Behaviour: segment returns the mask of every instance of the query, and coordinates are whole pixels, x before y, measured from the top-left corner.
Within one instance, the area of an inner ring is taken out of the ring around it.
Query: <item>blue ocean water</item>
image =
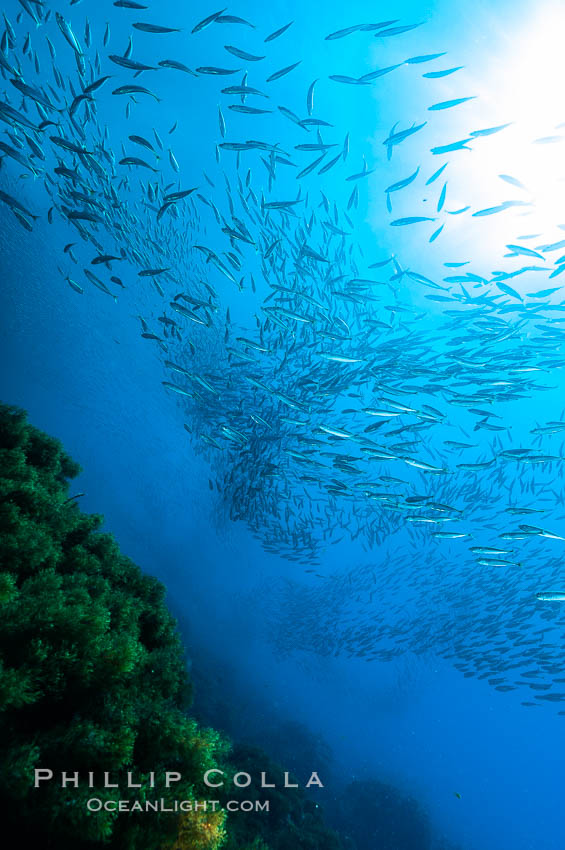
[[[1,398],[28,409],[31,422],[60,438],[85,470],[78,482],[83,510],[102,513],[126,554],[165,582],[195,665],[203,647],[236,684],[241,701],[228,731],[245,736],[296,720],[329,743],[333,754],[329,804],[351,780],[384,780],[417,799],[429,815],[435,835],[467,850],[556,850],[563,847],[561,758],[565,725],[561,700],[563,614],[559,602],[537,600],[536,593],[565,592],[561,563],[565,534],[561,311],[562,166],[561,39],[565,15],[561,4],[440,2],[387,5],[277,2],[267,6],[248,0],[221,12],[204,4],[164,2],[143,12],[88,2],[58,5],[43,22],[48,5],[5,3],[3,97],[21,116],[5,115],[1,140],[28,161],[26,166],[6,152],[0,170],[0,189],[26,209],[15,218],[11,199],[2,205]],[[377,27],[326,40],[341,28],[395,19],[379,30],[421,24],[418,28],[379,37]],[[68,109],[77,94],[103,75],[112,75],[71,116]],[[86,70],[54,17],[57,10],[72,27]],[[107,57],[124,56],[154,68],[137,75]],[[237,16],[255,26],[228,20],[190,31],[212,13]],[[142,20],[181,31],[148,34],[131,26]],[[334,145],[310,174],[296,175],[324,152],[323,144]],[[260,94],[221,93],[243,81]],[[124,85],[142,86],[152,93],[111,94]],[[171,57],[197,74],[157,65]],[[83,150],[62,149],[51,137],[69,139]],[[467,148],[434,154],[431,150],[466,141]],[[112,291],[103,293],[84,273],[85,267]],[[259,57],[254,61],[232,55],[225,44]],[[271,42],[263,39],[291,20],[292,27]],[[196,190],[167,206],[167,193]],[[72,210],[95,212],[96,219],[72,219]],[[269,83],[267,77],[298,62],[299,66]],[[244,115],[230,105],[272,110]],[[97,255],[121,256],[125,258],[91,265]],[[390,67],[389,73],[358,83],[363,76]],[[151,166],[119,164],[133,155]],[[311,116],[306,93],[316,79]],[[165,368],[164,360],[181,365],[189,374]],[[447,77],[422,75],[462,67]],[[77,178],[55,173],[62,162]],[[408,186],[385,192],[417,172]],[[181,396],[162,381],[190,392]],[[224,145],[245,144],[239,154]],[[152,148],[130,141],[140,135]]]

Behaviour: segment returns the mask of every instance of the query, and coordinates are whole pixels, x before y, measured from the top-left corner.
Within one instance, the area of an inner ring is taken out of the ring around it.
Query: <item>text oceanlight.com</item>
[[[90,812],[106,811],[122,813],[167,812],[171,813],[180,812],[214,812],[224,809],[231,812],[235,811],[248,812],[269,812],[270,800],[229,800],[223,805],[217,800],[183,800],[167,801],[162,798],[157,800],[135,801],[124,799],[117,800],[113,799],[105,800],[95,797],[87,800],[86,807]]]

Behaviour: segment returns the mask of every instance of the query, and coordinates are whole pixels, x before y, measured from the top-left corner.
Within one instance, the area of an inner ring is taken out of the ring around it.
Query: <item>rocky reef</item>
[[[190,716],[191,688],[177,625],[164,603],[165,587],[122,554],[113,535],[101,531],[103,518],[80,511],[80,494],[70,492],[70,483],[81,471],[57,441],[28,424],[24,411],[0,404],[0,795],[3,825],[23,842],[59,850],[103,847],[146,850],[341,850],[341,839],[325,825],[319,805],[308,798],[302,788],[284,789],[281,769],[271,763],[260,750],[232,745],[223,734],[199,724]],[[212,789],[205,784],[206,772],[219,769],[229,778],[241,770],[255,777],[266,770],[278,787],[266,791],[257,786]],[[258,801],[270,799],[270,812],[228,811],[227,801]],[[116,810],[118,800],[127,800],[129,813]],[[179,801],[185,801],[185,811],[174,810]],[[217,806],[201,805],[215,798]],[[158,800],[158,810],[146,808]]]

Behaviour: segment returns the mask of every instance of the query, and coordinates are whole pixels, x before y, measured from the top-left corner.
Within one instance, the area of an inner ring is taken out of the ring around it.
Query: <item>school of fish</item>
[[[200,20],[156,23],[157,12],[132,0],[116,0],[114,14],[131,20],[127,43],[114,43],[110,24],[90,20],[76,1],[56,12],[44,0],[20,0],[3,14],[0,60],[2,78],[0,202],[32,237],[39,216],[69,232],[60,249],[60,279],[81,297],[127,298],[134,284],[139,294],[139,332],[162,360],[164,402],[181,405],[188,442],[208,459],[213,472],[210,484],[231,520],[243,520],[267,551],[294,562],[297,573],[269,589],[280,625],[270,633],[281,653],[302,650],[385,661],[401,653],[434,651],[501,692],[516,691],[525,706],[565,702],[565,671],[559,652],[565,626],[565,580],[561,566],[565,545],[565,414],[558,409],[559,376],[565,364],[565,304],[558,278],[565,269],[565,238],[543,234],[520,236],[501,247],[500,271],[478,273],[469,259],[446,259],[434,277],[408,267],[396,256],[358,239],[369,178],[380,181],[383,223],[431,243],[443,238],[453,216],[485,219],[532,206],[518,177],[499,175],[511,196],[489,207],[449,209],[449,157],[508,130],[508,121],[422,151],[418,166],[401,179],[392,169],[398,147],[413,144],[437,113],[472,108],[473,91],[449,100],[431,97],[419,120],[398,120],[382,141],[391,171],[373,169],[370,150],[353,162],[354,140],[341,124],[338,105],[331,115],[318,115],[315,95],[322,86],[333,86],[336,100],[351,88],[389,84],[402,66],[435,83],[462,70],[438,53],[424,53],[355,77],[324,70],[287,105],[277,94],[277,81],[296,73],[302,61],[292,37],[300,22],[283,20],[274,32],[221,8]],[[177,123],[154,126],[170,87],[179,91],[179,122],[202,79],[215,86],[217,137],[198,141],[212,152],[210,169],[197,175],[174,146]],[[423,23],[393,19],[345,26],[319,38],[339,46],[343,39],[399,40]],[[395,214],[396,199],[419,190],[433,196],[433,213]],[[323,567],[341,540],[356,541],[362,566]],[[205,30],[215,33],[214,65],[192,63],[192,46]],[[166,40],[174,32],[184,37],[185,55],[167,58]],[[286,63],[271,60],[272,50],[286,39]],[[544,416],[545,397],[557,391],[557,411]],[[46,214],[33,206],[40,189],[48,200]],[[546,136],[533,144],[557,144],[561,136]],[[126,119],[111,123],[117,109]]]

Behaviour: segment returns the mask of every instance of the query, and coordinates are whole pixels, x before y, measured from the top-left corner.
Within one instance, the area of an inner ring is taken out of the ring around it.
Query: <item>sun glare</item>
[[[435,260],[458,259],[460,255],[480,266],[485,275],[494,270],[512,271],[526,265],[523,253],[509,258],[508,245],[519,244],[532,250],[554,245],[537,264],[552,269],[554,261],[565,253],[565,211],[565,3],[553,3],[538,7],[526,24],[515,25],[492,12],[490,42],[496,42],[499,49],[495,52],[479,43],[461,71],[437,80],[414,78],[419,98],[427,106],[417,117],[428,122],[424,132],[395,151],[390,171],[411,173],[420,164],[420,181],[392,197],[394,212],[388,220],[406,216],[431,216],[435,222],[410,228],[410,239],[406,240],[407,228],[388,228],[390,242],[400,255],[420,251],[434,230],[444,225],[440,236],[425,254]],[[432,147],[450,144],[464,139],[469,150],[458,150],[439,156],[431,153]],[[475,99],[442,111],[429,111],[428,105],[470,96]],[[433,185],[424,185],[426,180],[446,162],[448,167]],[[375,201],[375,223],[382,222],[382,194]],[[446,65],[433,65],[434,70],[460,64],[454,51]],[[437,212],[438,198],[446,181],[445,205]],[[528,285],[527,276],[515,278],[518,290]]]
[[[483,62],[478,72],[469,68],[477,96],[463,126],[461,114],[457,122],[463,134],[511,123],[508,128],[492,135],[473,137],[469,143],[473,153],[460,152],[456,161],[452,160],[456,187],[461,203],[470,204],[471,225],[468,229],[476,239],[479,231],[473,224],[479,224],[482,235],[474,244],[486,246],[493,261],[506,253],[505,244],[522,240],[530,249],[555,243],[565,237],[565,196],[565,56],[563,41],[565,30],[565,7],[561,4],[538,10],[534,19],[510,39],[503,40],[506,47],[499,55]],[[476,214],[507,202],[513,203],[508,209],[486,216]],[[456,229],[466,226],[460,217]]]

